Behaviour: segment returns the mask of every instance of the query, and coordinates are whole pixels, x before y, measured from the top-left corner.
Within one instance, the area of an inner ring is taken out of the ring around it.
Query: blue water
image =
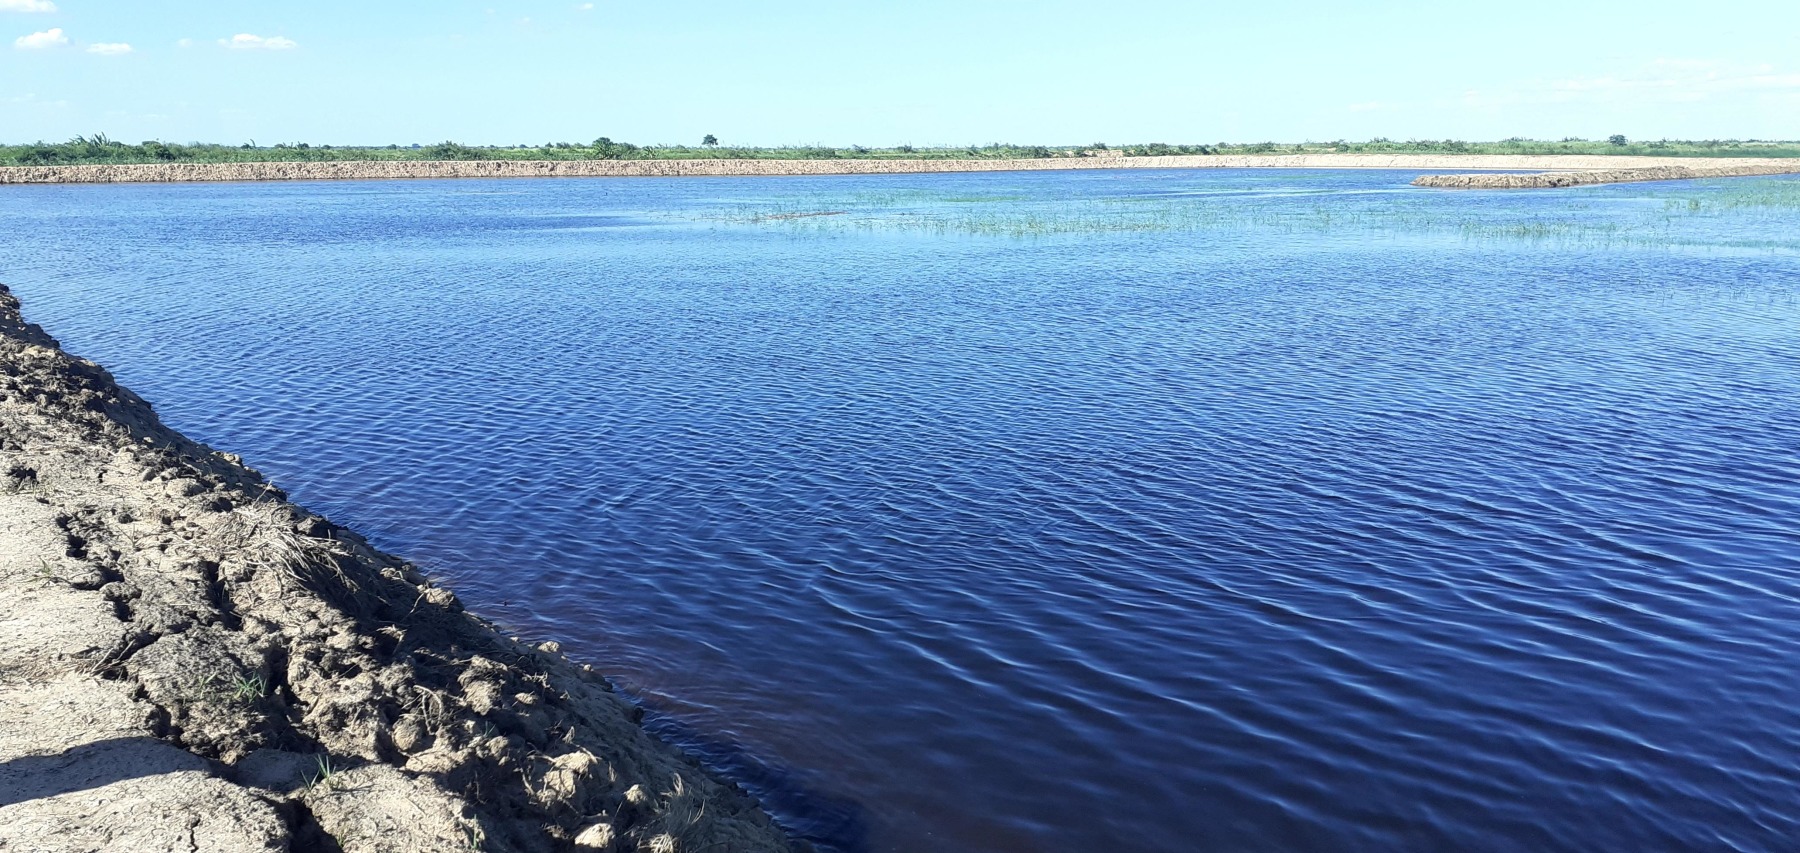
[[[659,179],[21,187],[0,190],[0,276],[69,348],[103,362],[190,436],[244,455],[300,500],[451,579],[475,609],[604,667],[654,711],[650,723],[745,782],[792,829],[838,851],[1512,850],[1784,850],[1800,841],[1800,179],[1750,179],[1503,193],[1411,189],[1407,172],[1113,172],[768,179]]]

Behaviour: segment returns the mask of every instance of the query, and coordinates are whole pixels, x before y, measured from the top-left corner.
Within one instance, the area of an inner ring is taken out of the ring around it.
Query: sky
[[[610,138],[642,144],[693,143],[712,133],[725,145],[897,145],[1284,142],[1348,139],[1677,138],[1800,139],[1800,1],[1740,0],[1713,14],[1690,2],[1370,3],[1323,0],[1227,4],[1150,0],[1129,3],[996,0],[645,2],[550,0],[322,0],[276,3],[259,0],[0,0],[0,142],[25,142],[100,133],[128,141],[349,144],[530,144]]]

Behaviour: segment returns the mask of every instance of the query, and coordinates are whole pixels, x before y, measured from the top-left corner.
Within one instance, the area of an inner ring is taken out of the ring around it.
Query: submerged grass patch
[[[698,214],[700,220],[730,225],[782,228],[796,234],[822,236],[863,232],[887,232],[1018,239],[1241,230],[1379,236],[1430,235],[1472,242],[1517,241],[1575,247],[1709,247],[1800,252],[1800,180],[1785,178],[1740,178],[1647,187],[1615,186],[1603,190],[1536,191],[1525,207],[1485,204],[1493,196],[1410,192],[1299,192],[1265,185],[1142,196],[1047,197],[1005,193],[977,194],[909,190],[820,194],[799,199],[721,205]]]
[[[1665,210],[1674,213],[1700,214],[1757,209],[1800,211],[1800,181],[1789,177],[1782,177],[1759,181],[1729,180],[1696,182],[1695,187],[1685,192],[1675,192],[1663,198]]]

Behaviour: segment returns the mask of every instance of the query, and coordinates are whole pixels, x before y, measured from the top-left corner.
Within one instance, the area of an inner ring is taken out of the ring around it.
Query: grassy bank
[[[1651,141],[1566,139],[1558,141],[1515,139],[1487,142],[1376,139],[1362,142],[1164,144],[1057,146],[999,144],[959,147],[835,147],[815,146],[739,147],[720,145],[639,145],[602,138],[589,142],[507,146],[467,146],[452,141],[426,145],[348,146],[302,143],[224,145],[203,143],[178,144],[151,140],[130,145],[99,134],[66,141],[0,145],[0,166],[120,165],[124,164],[409,161],[768,160],[998,160],[1178,156],[1223,156],[1350,153],[1371,154],[1461,154],[1800,158],[1800,142],[1743,140]]]

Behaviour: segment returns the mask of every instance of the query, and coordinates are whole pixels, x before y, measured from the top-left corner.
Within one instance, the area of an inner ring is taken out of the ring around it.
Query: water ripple
[[[251,458],[300,499],[452,578],[479,609],[600,663],[652,710],[650,725],[746,783],[788,825],[836,851],[1789,849],[1800,834],[1800,639],[1800,298],[1794,179],[1588,188],[1527,194],[1417,192],[1389,173],[1077,173],[892,177],[9,188],[0,207],[0,265],[39,321],[144,394],[180,429]],[[767,213],[830,207],[846,216],[772,221]]]

